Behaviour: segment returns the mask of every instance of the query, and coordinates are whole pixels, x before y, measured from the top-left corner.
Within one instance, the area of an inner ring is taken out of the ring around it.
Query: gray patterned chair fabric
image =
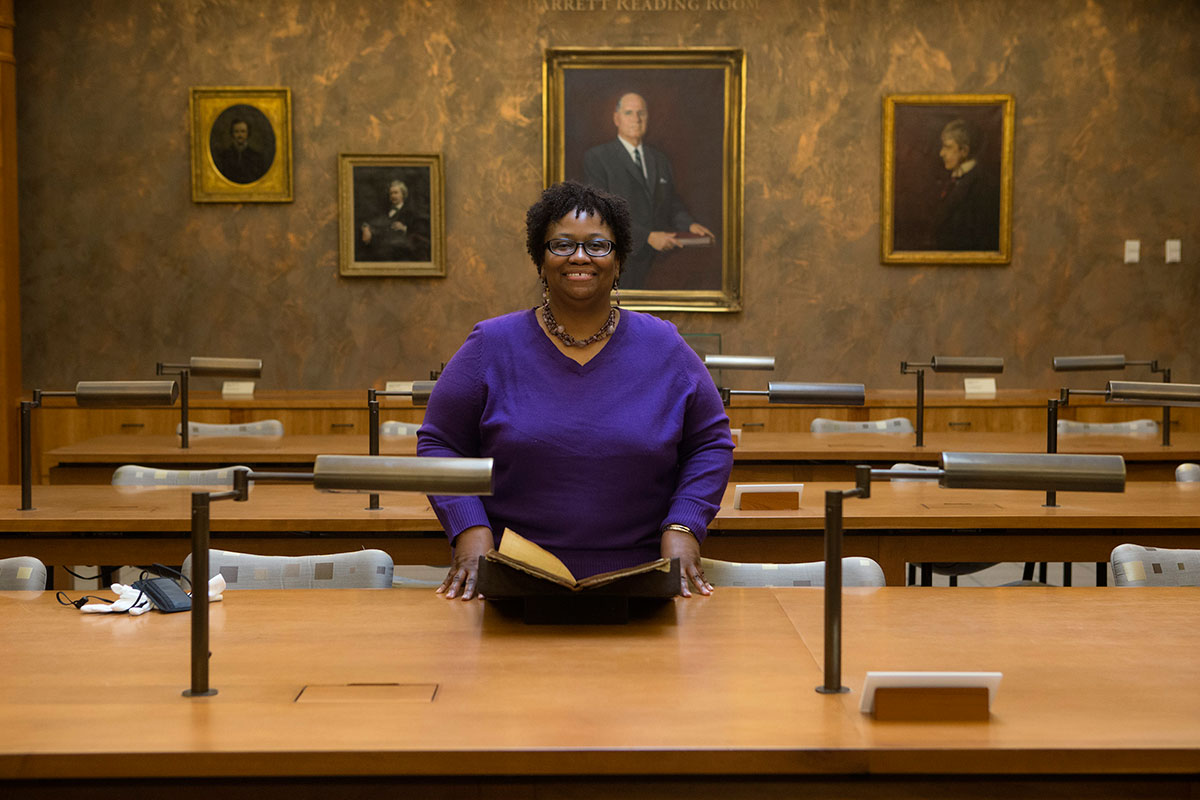
[[[46,589],[47,569],[39,559],[27,556],[18,556],[0,559],[0,590],[7,591],[40,591]]]
[[[706,579],[714,586],[781,587],[798,586],[824,587],[824,562],[788,563],[743,563],[701,558],[701,566]],[[882,569],[873,559],[862,557],[847,557],[842,559],[842,572],[843,586],[881,587],[886,585]]]
[[[240,424],[222,424],[195,422],[189,421],[189,435],[193,437],[239,437],[252,436],[276,437],[284,435],[284,427],[281,421],[272,419]],[[181,434],[181,425],[176,424],[176,435]]]
[[[1177,482],[1200,482],[1200,464],[1187,462],[1181,464],[1176,468],[1175,475]]]
[[[815,433],[888,433],[905,434],[914,433],[914,427],[912,422],[906,418],[900,417],[880,420],[858,421],[837,420],[818,417],[810,425],[810,432]]]
[[[135,465],[123,465],[114,472],[111,482],[113,486],[202,486],[232,487],[234,471],[250,469],[244,466],[236,466],[204,470],[178,470],[160,469]]]
[[[1093,423],[1070,420],[1057,420],[1057,433],[1062,434],[1085,434],[1100,435],[1104,434],[1127,435],[1153,435],[1158,433],[1159,427],[1157,422],[1151,419],[1140,419],[1129,421],[1106,423]]]
[[[1200,550],[1186,549],[1160,549],[1131,544],[1121,544],[1112,551],[1110,560],[1116,586],[1200,586]]]
[[[325,555],[301,556],[265,556],[210,549],[210,579],[218,574],[224,576],[228,590],[255,589],[366,588],[390,588],[393,583],[393,561],[385,551],[372,549]],[[191,554],[184,561],[182,573],[191,578]]]
[[[420,427],[420,423],[408,423],[397,421],[384,421],[380,427],[380,436],[415,436]]]

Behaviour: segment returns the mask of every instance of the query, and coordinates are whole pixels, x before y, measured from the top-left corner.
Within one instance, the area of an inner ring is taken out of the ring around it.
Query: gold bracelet
[[[681,524],[673,523],[664,526],[661,532],[664,533],[668,531],[676,531],[690,535],[695,539],[695,533],[689,528]]]

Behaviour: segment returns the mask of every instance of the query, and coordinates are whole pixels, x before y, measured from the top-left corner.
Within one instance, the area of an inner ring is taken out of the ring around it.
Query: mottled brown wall
[[[454,352],[474,320],[535,303],[534,271],[522,251],[523,212],[541,187],[541,62],[546,46],[737,46],[747,50],[744,312],[735,315],[668,314],[684,331],[721,331],[727,352],[776,352],[784,378],[863,380],[873,387],[907,386],[897,362],[936,354],[1003,354],[1010,364],[1004,387],[1058,385],[1047,364],[1055,353],[1118,352],[1170,362],[1178,380],[1200,380],[1196,311],[1200,293],[1200,5],[1190,0],[825,0],[719,0],[727,10],[630,11],[628,0],[607,0],[607,11],[562,11],[543,1],[401,0],[17,0],[23,342],[25,387],[60,388],[77,378],[147,377],[156,361],[195,354],[263,356],[268,365],[264,388],[356,388],[389,378],[418,377]],[[881,97],[894,92],[1011,92],[1017,97],[1013,263],[1003,267],[884,267],[879,261]],[[342,279],[337,270],[337,153],[443,152],[446,169],[448,276],[444,279]],[[196,205],[189,199],[188,87],[233,84],[290,86],[293,95],[295,203],[283,205]],[[1183,239],[1184,264],[1163,265],[1163,239]],[[1143,240],[1143,264],[1120,263],[1125,238]],[[954,378],[938,377],[930,388],[954,386]]]

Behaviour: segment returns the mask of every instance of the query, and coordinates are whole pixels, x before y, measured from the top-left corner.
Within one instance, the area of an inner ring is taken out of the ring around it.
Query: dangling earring
[[[615,278],[613,283],[612,290],[615,296],[615,306],[620,307],[619,279],[620,278]]]

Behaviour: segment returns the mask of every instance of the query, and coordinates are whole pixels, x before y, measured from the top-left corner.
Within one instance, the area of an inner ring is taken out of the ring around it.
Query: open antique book
[[[573,591],[583,591],[616,583],[632,576],[654,573],[668,574],[672,572],[672,562],[664,558],[622,569],[593,575],[578,581],[559,558],[545,549],[510,530],[505,530],[502,535],[499,549],[490,550],[485,557],[487,561],[503,565],[532,577],[561,586]],[[673,587],[679,586],[677,577]]]

